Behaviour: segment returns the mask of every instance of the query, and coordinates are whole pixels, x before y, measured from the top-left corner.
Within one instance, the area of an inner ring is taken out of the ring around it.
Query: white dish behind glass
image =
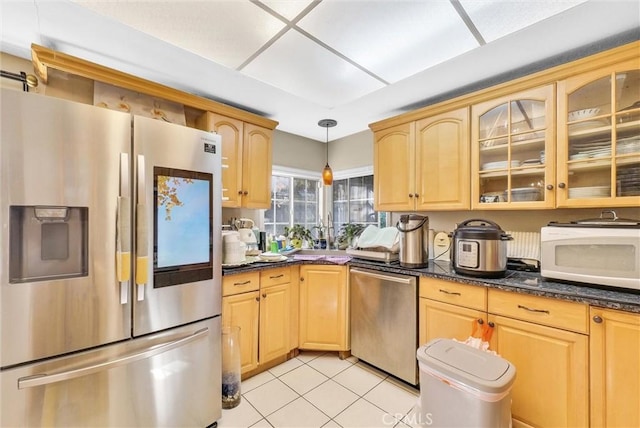
[[[569,112],[568,116],[568,120],[571,121],[581,120],[590,118],[595,116],[600,112],[600,108],[591,108],[587,109],[578,110],[570,112]]]

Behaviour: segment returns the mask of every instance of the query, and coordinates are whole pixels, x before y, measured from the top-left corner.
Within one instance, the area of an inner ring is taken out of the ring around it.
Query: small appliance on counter
[[[546,278],[564,281],[583,283],[588,285],[620,288],[640,293],[640,220],[619,218],[614,211],[603,211],[599,218],[574,221],[567,223],[550,222],[547,226],[541,228],[541,275]]]
[[[501,229],[497,224],[489,220],[477,219],[470,219],[459,224],[452,234],[453,243],[452,248],[452,265],[456,273],[479,277],[492,278],[498,278],[505,276],[507,265],[507,242],[513,238]]]
[[[254,221],[250,219],[246,218],[241,218],[235,221],[236,227],[239,234],[240,240],[245,243],[247,255],[251,255],[254,256],[260,254],[260,250],[258,247],[258,242],[254,225]]]
[[[428,217],[415,214],[403,214],[400,218],[396,225],[396,227],[400,233],[400,248],[399,255],[400,265],[404,267],[415,268],[428,267],[429,228]]]

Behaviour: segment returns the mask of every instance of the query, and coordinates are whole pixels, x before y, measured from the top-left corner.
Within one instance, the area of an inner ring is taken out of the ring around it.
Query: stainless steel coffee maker
[[[428,267],[429,227],[428,217],[415,214],[403,214],[400,218],[396,226],[400,233],[399,261],[401,266],[411,268]]]

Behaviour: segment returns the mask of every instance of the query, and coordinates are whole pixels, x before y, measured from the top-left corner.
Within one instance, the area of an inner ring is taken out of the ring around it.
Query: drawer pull
[[[439,289],[439,292],[450,295],[454,295],[461,296],[461,293],[459,292],[451,292],[443,289]]]
[[[281,275],[272,276],[268,277],[271,279],[275,279],[280,278],[284,276],[284,274],[279,274]]]
[[[252,281],[248,280],[244,282],[241,282],[235,283],[232,285],[237,286],[241,286],[249,284]]]
[[[547,310],[541,309],[536,309],[527,307],[522,305],[518,305],[518,309],[519,308],[532,312],[543,313],[549,314],[551,313]]]

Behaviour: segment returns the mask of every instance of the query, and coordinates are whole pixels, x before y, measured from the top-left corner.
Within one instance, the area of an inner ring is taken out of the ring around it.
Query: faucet
[[[334,247],[335,230],[333,225],[332,218],[332,213],[328,211],[327,217],[327,221],[328,225],[327,228],[327,247],[330,249]]]

